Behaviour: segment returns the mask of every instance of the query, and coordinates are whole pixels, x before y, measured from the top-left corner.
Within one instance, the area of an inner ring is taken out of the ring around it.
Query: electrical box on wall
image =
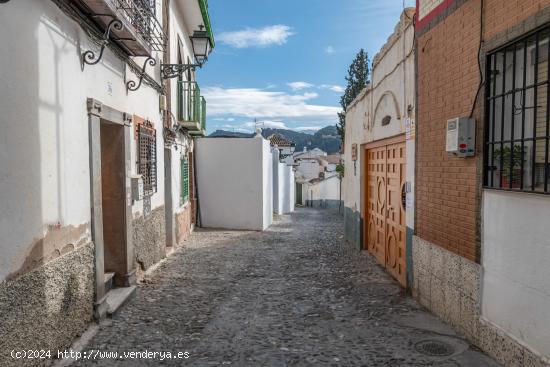
[[[459,157],[470,157],[475,155],[475,119],[471,119],[466,117],[460,117],[458,118],[454,118],[447,121],[446,130],[446,151]]]
[[[159,109],[160,111],[164,111],[167,110],[167,100],[165,95],[160,95],[159,98]]]
[[[131,177],[131,182],[132,200],[135,201],[139,201],[143,199],[144,193],[144,189],[143,180],[141,175],[134,175],[132,176]]]

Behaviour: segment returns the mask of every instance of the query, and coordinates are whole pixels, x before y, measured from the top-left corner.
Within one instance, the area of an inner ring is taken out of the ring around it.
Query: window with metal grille
[[[180,200],[181,204],[182,204],[188,201],[189,197],[189,164],[188,160],[186,157],[182,158],[181,159],[181,191]]]
[[[550,62],[550,50],[549,46],[550,24],[491,53],[487,57],[486,110],[485,117],[484,186],[489,188],[550,194],[549,182],[550,172],[549,158],[550,148],[550,117],[549,113],[550,97],[549,88]]]
[[[150,196],[157,191],[157,176],[156,131],[148,120],[143,123],[138,125],[138,170],[142,177],[144,188],[144,195]]]

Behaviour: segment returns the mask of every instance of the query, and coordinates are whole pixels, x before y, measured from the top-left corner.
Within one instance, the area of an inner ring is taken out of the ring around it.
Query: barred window
[[[157,174],[156,131],[148,120],[143,123],[138,125],[138,171],[142,176],[144,188],[144,196],[150,196],[157,191]]]
[[[549,194],[549,179],[550,175],[549,156],[550,119],[549,110],[550,101],[549,84],[550,65],[549,61],[550,51],[549,44],[550,26],[547,26],[515,42],[493,52],[487,56],[487,67],[485,133],[484,186],[497,189],[543,193]]]

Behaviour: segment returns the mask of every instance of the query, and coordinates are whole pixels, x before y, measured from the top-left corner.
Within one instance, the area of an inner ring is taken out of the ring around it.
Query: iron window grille
[[[115,2],[117,9],[126,20],[131,23],[135,30],[154,51],[165,51],[165,35],[162,26],[156,17],[156,0],[115,0]]]
[[[550,80],[550,49],[549,45],[550,25],[546,25],[514,42],[494,51],[487,55],[486,71],[487,75],[485,109],[484,187],[505,190],[550,194],[549,187],[550,168],[549,161],[550,143]]]
[[[138,126],[138,170],[141,175],[143,180],[144,192],[144,196],[150,196],[157,191],[157,164],[156,141],[156,131],[150,122],[146,121]]]

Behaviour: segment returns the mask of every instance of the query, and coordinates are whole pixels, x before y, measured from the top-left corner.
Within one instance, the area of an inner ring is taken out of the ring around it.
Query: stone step
[[[113,272],[108,272],[104,274],[105,293],[113,289],[113,284],[115,273]]]
[[[108,306],[107,309],[107,314],[110,316],[114,315],[120,308],[122,306],[135,294],[136,288],[134,285],[129,287],[117,288],[112,289],[107,293],[106,297],[106,302]]]

